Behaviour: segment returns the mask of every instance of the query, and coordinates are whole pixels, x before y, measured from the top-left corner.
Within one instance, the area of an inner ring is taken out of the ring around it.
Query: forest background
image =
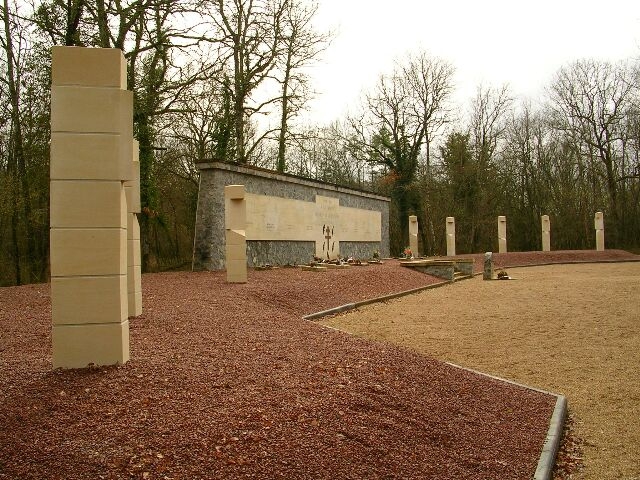
[[[362,97],[356,110],[328,125],[315,125],[304,119],[305,107],[314,95],[310,72],[330,43],[333,33],[317,29],[314,19],[319,6],[310,0],[53,0],[12,3],[0,2],[0,286],[48,281],[49,212],[50,52],[52,44],[122,48],[128,63],[128,88],[134,91],[134,135],[140,144],[142,212],[140,216],[144,271],[190,268],[198,188],[197,164],[213,160],[246,164],[379,193],[392,198],[390,218],[391,254],[400,254],[408,243],[408,215],[417,214],[420,225],[420,252],[429,255],[445,254],[445,217],[456,217],[457,253],[484,252],[497,248],[497,215],[507,215],[510,251],[540,250],[541,241],[540,215],[551,216],[553,249],[590,249],[595,247],[594,212],[604,211],[607,248],[640,249],[640,62],[633,58],[615,63],[592,59],[576,59],[560,68],[546,87],[544,98],[537,102],[515,98],[508,86],[480,85],[464,110],[455,101],[454,65],[419,48],[396,60]]]

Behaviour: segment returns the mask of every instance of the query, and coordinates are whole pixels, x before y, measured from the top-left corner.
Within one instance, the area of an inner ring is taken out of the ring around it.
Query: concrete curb
[[[562,438],[564,426],[567,414],[567,401],[565,397],[561,395],[557,395],[557,399],[555,408],[551,418],[550,424],[541,455],[539,459],[534,478],[534,480],[551,480],[554,467]]]
[[[513,268],[522,268],[543,266],[564,265],[584,264],[615,263],[631,263],[640,262],[640,259],[627,259],[615,260],[608,259],[610,260],[580,260],[557,262],[550,262],[533,264],[521,265],[498,266],[494,266],[494,268],[506,269]],[[495,265],[495,259],[494,262]]]
[[[356,308],[356,303],[345,304],[340,306],[325,310],[306,315],[302,317],[305,320],[312,320],[320,318],[329,315],[340,313]]]
[[[449,281],[443,281],[437,283],[404,291],[383,296],[352,303],[346,304],[340,306],[306,315],[302,317],[305,320],[314,320],[326,316],[344,312],[363,306],[375,303],[382,302],[430,289],[446,285],[453,283]],[[460,280],[472,277],[459,278],[457,279]]]
[[[546,437],[533,479],[534,480],[552,480],[552,475],[563,434],[564,426],[567,414],[567,401],[565,396],[533,387],[472,369],[468,368],[449,362],[444,362],[450,366],[499,381],[530,390],[556,397],[556,403],[550,421]]]

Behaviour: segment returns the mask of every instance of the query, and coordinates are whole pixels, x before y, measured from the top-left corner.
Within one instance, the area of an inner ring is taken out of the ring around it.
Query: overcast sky
[[[380,74],[391,69],[394,59],[420,48],[451,63],[456,69],[456,101],[465,105],[475,93],[478,84],[497,86],[508,83],[516,96],[526,96],[535,101],[558,68],[571,61],[583,58],[617,60],[640,57],[640,0],[540,0],[527,2],[516,0],[442,0],[438,2],[426,0],[318,0],[317,27],[324,30],[332,29],[336,34],[331,46],[312,70],[313,84],[318,96],[310,105],[310,119],[324,124],[342,116],[355,105],[362,93],[373,86]]]

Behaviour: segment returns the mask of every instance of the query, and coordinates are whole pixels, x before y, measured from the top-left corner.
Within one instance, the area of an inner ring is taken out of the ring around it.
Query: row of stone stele
[[[140,315],[142,311],[140,229],[136,213],[140,213],[140,192],[138,146],[133,139],[133,95],[126,88],[126,62],[121,50],[75,47],[52,47],[50,199],[50,241],[53,361],[53,367],[80,368],[92,365],[124,364],[129,358],[129,317]]]
[[[446,234],[447,256],[456,256],[455,241],[455,217],[446,217]],[[604,244],[604,221],[602,212],[595,212],[594,222],[596,234],[596,251],[602,251],[605,249]],[[498,216],[498,253],[507,253],[507,223],[506,216]],[[542,251],[547,252],[551,250],[550,241],[550,235],[551,229],[549,215],[541,215],[541,221],[542,243]],[[418,217],[413,215],[409,217],[409,234],[410,248],[411,252],[418,252]]]

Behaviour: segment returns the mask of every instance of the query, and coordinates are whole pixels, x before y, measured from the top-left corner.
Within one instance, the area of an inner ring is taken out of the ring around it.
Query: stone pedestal
[[[543,215],[541,218],[542,242],[542,251],[547,252],[551,250],[550,245],[550,220],[548,215]]]
[[[247,277],[246,230],[246,208],[245,189],[244,185],[229,185],[224,188],[225,196],[225,227],[226,233],[225,238],[226,242],[225,249],[226,270],[227,274],[227,282],[234,283],[247,283]]]
[[[493,262],[493,252],[486,252],[484,258],[483,280],[492,280],[494,271]]]
[[[127,231],[128,209],[123,181],[132,180],[133,130],[133,95],[126,88],[126,63],[121,50],[72,47],[52,47],[50,197],[50,240],[53,360],[53,367],[80,368],[93,364],[98,365],[122,364],[129,360],[129,334],[127,292]]]
[[[605,251],[605,246],[604,225],[603,212],[596,212],[595,215],[594,220],[596,235],[596,251]]]
[[[507,253],[507,225],[505,216],[498,216],[498,241],[499,253]]]
[[[456,256],[455,230],[455,217],[446,217],[446,238],[447,252],[447,256]]]
[[[410,215],[409,218],[409,247],[414,257],[416,258],[419,256],[418,249],[418,220],[416,215]]]

